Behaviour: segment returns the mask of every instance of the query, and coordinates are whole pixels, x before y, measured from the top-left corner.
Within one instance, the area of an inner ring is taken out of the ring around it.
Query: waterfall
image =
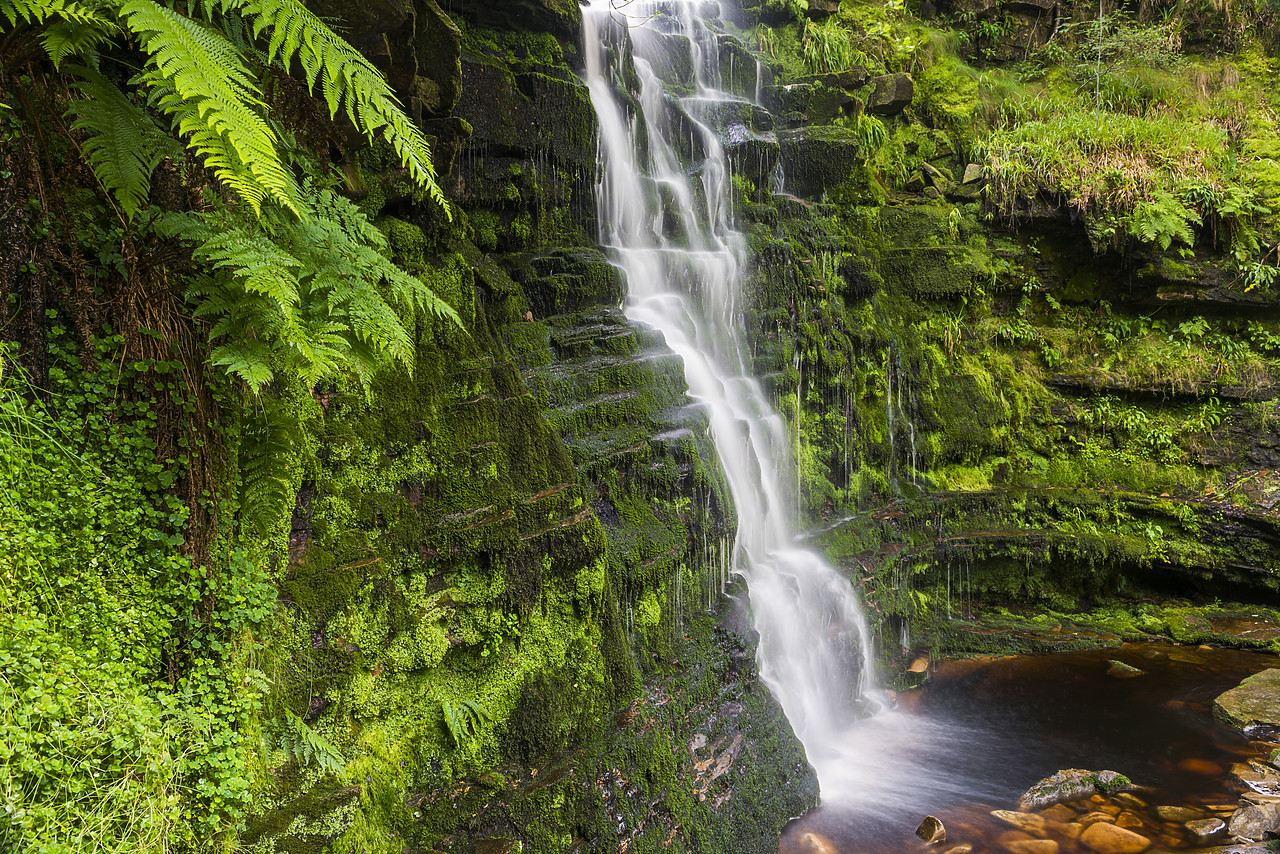
[[[850,583],[816,554],[797,546],[791,507],[793,461],[786,425],[751,371],[742,329],[740,291],[748,258],[744,238],[733,229],[731,167],[711,126],[727,102],[744,100],[720,91],[716,37],[699,17],[697,0],[592,0],[583,13],[586,80],[599,121],[600,181],[597,191],[601,241],[625,273],[628,286],[627,317],[660,330],[670,348],[683,358],[690,396],[705,408],[726,480],[738,514],[738,528],[731,555],[732,571],[746,578],[758,640],[759,673],[782,706],[827,795],[830,781],[846,779],[850,760],[848,731],[875,695],[871,645],[858,598]],[[674,67],[693,69],[684,98],[668,94],[659,75]],[[688,63],[674,62],[670,50],[688,51]]]

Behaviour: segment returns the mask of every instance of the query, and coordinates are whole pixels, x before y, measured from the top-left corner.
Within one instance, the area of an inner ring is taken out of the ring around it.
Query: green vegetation
[[[189,511],[171,490],[190,462],[187,454],[157,462],[154,435],[159,407],[166,406],[182,365],[173,362],[141,361],[118,373],[113,365],[124,343],[119,335],[94,339],[99,369],[81,373],[64,331],[55,326],[47,405],[39,402],[6,351],[0,355],[0,590],[5,604],[0,616],[0,782],[5,818],[0,824],[0,845],[15,852],[179,850],[227,838],[246,814],[251,797],[252,728],[263,692],[254,672],[251,634],[273,610],[274,591],[253,557],[231,541],[216,542],[224,571],[210,579],[184,549]]]

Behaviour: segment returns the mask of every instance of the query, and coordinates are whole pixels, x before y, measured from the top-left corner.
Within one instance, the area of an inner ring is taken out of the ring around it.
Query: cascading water
[[[815,554],[795,546],[789,500],[790,450],[786,426],[750,370],[740,327],[740,288],[747,259],[744,239],[733,229],[730,169],[722,144],[708,125],[728,101],[746,101],[718,90],[717,37],[698,16],[696,0],[593,0],[584,13],[586,79],[600,124],[601,181],[598,190],[601,240],[628,278],[627,316],[662,331],[669,347],[683,358],[690,395],[704,406],[740,522],[733,551],[733,569],[746,577],[759,644],[757,656],[761,676],[780,702],[819,777],[825,796],[844,779],[849,763],[847,730],[876,696],[868,635],[858,599],[850,583]],[[656,69],[692,68],[691,93],[675,102],[666,92]],[[671,50],[687,51],[686,62],[672,61]]]

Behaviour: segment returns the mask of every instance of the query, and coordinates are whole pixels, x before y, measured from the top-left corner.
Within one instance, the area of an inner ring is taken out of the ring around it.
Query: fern
[[[490,720],[488,713],[474,701],[468,700],[451,701],[442,699],[441,704],[447,729],[456,748],[460,748],[479,733],[485,722]]]
[[[208,264],[210,272],[193,279],[187,296],[196,304],[195,315],[210,318],[211,361],[240,376],[256,394],[280,369],[296,373],[309,385],[349,370],[366,386],[379,366],[389,361],[412,367],[414,344],[397,311],[424,312],[462,324],[454,310],[417,278],[399,269],[386,257],[387,239],[352,203],[328,190],[309,186],[304,189],[304,200],[312,215],[304,221],[264,211],[256,218],[226,208],[207,215],[170,214],[160,218],[155,227],[161,235],[195,241],[194,256]]]
[[[0,15],[11,24],[45,27],[41,43],[56,65],[73,56],[91,58],[97,48],[126,34],[133,35],[148,58],[137,80],[152,92],[151,103],[172,120],[175,133],[255,214],[269,201],[300,215],[305,215],[296,181],[279,154],[279,138],[267,120],[255,61],[276,62],[286,69],[296,60],[311,91],[319,90],[333,116],[341,109],[371,142],[380,134],[393,148],[413,180],[450,214],[434,174],[428,141],[404,111],[378,69],[296,0],[204,0],[205,22],[151,0],[108,0],[92,7],[70,0],[0,0]],[[97,134],[102,126],[113,126],[115,137],[97,143],[102,159],[122,160],[123,122],[138,119],[136,111],[121,110],[118,99],[108,97],[100,107],[111,116],[82,108],[76,114],[98,120],[81,125]],[[104,184],[134,212],[142,208],[136,176],[105,172]],[[266,40],[265,52],[250,46],[249,39]],[[87,101],[96,96],[81,86]],[[109,183],[107,179],[124,179],[126,184]]]
[[[337,748],[291,711],[287,711],[283,721],[278,727],[274,744],[301,767],[315,766],[324,773],[331,774],[346,783],[345,759]]]
[[[296,420],[275,407],[255,406],[247,412],[242,422],[241,440],[239,446],[240,492],[240,514],[242,526],[260,537],[266,536],[292,503],[296,492],[288,463],[291,458],[290,449],[299,428]]]
[[[111,22],[104,18],[94,9],[71,0],[0,0],[0,15],[7,19],[12,27],[21,23],[40,25],[45,23],[52,18],[59,18],[89,26],[96,26],[108,31],[114,28]]]
[[[1137,204],[1125,220],[1126,228],[1129,234],[1143,242],[1157,244],[1163,250],[1168,250],[1175,239],[1189,246],[1195,243],[1195,235],[1192,226],[1200,222],[1200,218],[1182,202],[1167,192],[1158,190],[1150,200]]]
[[[151,174],[163,159],[182,160],[184,148],[160,127],[149,115],[130,101],[115,85],[92,68],[76,67],[67,69],[79,77],[74,84],[84,97],[72,103],[67,113],[76,117],[72,125],[73,129],[91,131],[83,149],[99,181],[117,198],[126,217],[131,219],[145,205],[149,195]]]
[[[157,105],[174,119],[179,136],[189,136],[189,144],[224,183],[231,187],[256,213],[267,198],[296,213],[303,213],[297,184],[279,156],[276,136],[258,110],[264,106],[255,78],[238,49],[219,31],[149,0],[125,0],[119,11],[130,30],[139,36],[143,49],[152,59],[142,78],[158,92]]]
[[[266,55],[287,70],[294,59],[300,64],[309,89],[314,92],[317,84],[333,118],[340,108],[372,143],[377,131],[390,143],[415,183],[427,191],[449,216],[445,200],[436,180],[428,143],[418,128],[406,114],[380,72],[361,54],[331,31],[327,25],[297,0],[205,0],[223,11],[240,13],[253,22],[253,35],[258,38],[270,30]]]

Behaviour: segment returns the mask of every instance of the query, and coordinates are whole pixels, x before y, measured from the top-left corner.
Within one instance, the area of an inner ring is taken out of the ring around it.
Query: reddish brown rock
[[[1116,825],[1099,822],[1091,825],[1081,834],[1080,841],[1090,849],[1098,854],[1138,854],[1151,846],[1151,840],[1142,835]]]

